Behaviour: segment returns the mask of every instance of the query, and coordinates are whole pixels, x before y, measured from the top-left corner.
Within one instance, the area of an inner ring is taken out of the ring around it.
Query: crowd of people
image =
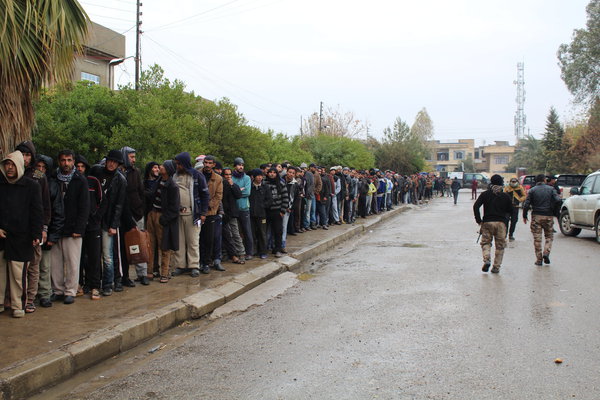
[[[401,203],[419,204],[438,194],[449,192],[451,184],[432,175],[417,174],[408,176],[376,169],[364,170],[339,166],[324,167],[314,164],[268,163],[246,172],[243,158],[235,158],[232,168],[224,167],[213,155],[199,156],[194,159],[185,151],[167,161],[147,163],[143,173],[136,166],[136,150],[129,147],[112,150],[96,164],[92,165],[83,157],[70,150],[61,150],[56,159],[36,153],[34,143],[25,140],[0,163],[0,290],[4,300],[0,312],[9,306],[15,318],[36,311],[36,306],[51,307],[55,301],[73,305],[76,297],[87,295],[94,301],[121,291],[124,286],[149,285],[152,280],[165,284],[173,277],[185,274],[195,278],[212,270],[225,271],[222,261],[243,264],[254,257],[280,257],[285,254],[288,236],[355,222],[357,218],[363,218],[389,210]],[[147,232],[151,249],[148,261],[129,266],[126,245],[126,233],[137,230]]]

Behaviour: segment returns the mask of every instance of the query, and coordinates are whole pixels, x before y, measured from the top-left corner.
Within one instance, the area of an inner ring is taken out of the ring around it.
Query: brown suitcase
[[[131,264],[149,263],[150,255],[150,243],[148,233],[145,231],[140,230],[136,227],[125,233],[125,243],[127,260]]]

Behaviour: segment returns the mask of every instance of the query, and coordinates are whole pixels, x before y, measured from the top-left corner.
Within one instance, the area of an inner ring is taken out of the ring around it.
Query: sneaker
[[[273,255],[277,258],[280,258],[284,255],[280,252],[277,252]]]
[[[45,308],[52,307],[52,301],[48,298],[41,298],[40,301],[40,306]]]
[[[194,278],[199,276],[200,274],[200,270],[198,269],[193,269],[191,273],[191,277],[195,277]]]
[[[103,289],[102,294],[104,296],[111,296],[113,293],[113,289],[111,288],[105,288],[107,289]]]
[[[246,255],[245,258],[245,260],[252,260],[253,258],[253,256],[251,255]]]
[[[550,261],[549,254],[543,256],[543,260],[545,264],[550,264]]]
[[[76,293],[76,296],[79,297],[83,296],[84,294],[83,288],[80,286],[79,286]]]
[[[150,284],[150,279],[146,276],[140,276],[139,279],[140,284],[146,286]]]
[[[210,273],[210,269],[208,265],[202,265],[199,270],[200,273],[204,274],[208,274]],[[191,276],[194,277],[194,272],[198,270],[194,270]]]
[[[284,247],[281,251],[281,253],[286,254],[288,253],[285,249]]]
[[[541,260],[537,260],[534,264],[537,266],[541,266],[542,265],[542,261]]]
[[[260,254],[260,259],[266,259],[267,258],[267,254]]]
[[[184,273],[186,271],[182,268],[177,268],[172,272],[172,276],[178,276]]]
[[[321,227],[325,230],[328,230],[329,229],[328,226],[324,225]]]
[[[124,290],[123,287],[122,283],[121,282],[117,282],[116,284],[115,282],[114,288],[114,292],[122,292]]]
[[[500,269],[500,267],[499,266],[495,266],[491,269],[491,273],[499,273]]]
[[[15,309],[14,311],[13,309],[12,316],[15,318],[23,318],[25,315],[25,311],[21,309]]]
[[[99,300],[101,299],[100,292],[98,289],[92,289],[91,294],[91,300]]]
[[[122,281],[122,285],[129,287],[135,287],[135,283],[130,279],[128,278],[123,278]]]
[[[54,302],[55,301],[59,301],[64,300],[64,295],[62,294],[52,294],[50,298],[50,301]]]
[[[488,272],[491,264],[489,263],[484,263],[482,269],[483,272]]]
[[[75,301],[75,297],[73,296],[67,296],[69,295],[65,296],[63,303],[69,305],[69,304],[73,304]]]
[[[515,241],[515,240],[514,236],[509,236],[509,241],[512,241],[510,242],[514,241]]]

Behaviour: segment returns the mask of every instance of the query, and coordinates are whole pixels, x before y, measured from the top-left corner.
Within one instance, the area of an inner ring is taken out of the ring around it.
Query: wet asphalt
[[[128,371],[122,377],[105,382],[103,387],[79,391],[70,398],[105,399],[568,399],[600,399],[600,278],[599,247],[589,232],[572,239],[556,233],[550,266],[535,267],[530,227],[519,223],[515,241],[509,244],[500,274],[481,273],[481,255],[469,192],[462,192],[456,207],[449,198],[437,199],[430,204],[401,214],[377,227],[370,234],[357,237],[314,260],[311,271],[291,289],[260,306],[194,328],[187,339],[141,362],[142,356],[120,356]],[[112,366],[121,362],[113,359]]]

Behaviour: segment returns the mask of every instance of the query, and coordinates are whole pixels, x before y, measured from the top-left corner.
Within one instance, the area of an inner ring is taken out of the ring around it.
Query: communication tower
[[[525,133],[526,116],[524,112],[525,95],[524,68],[524,63],[520,61],[517,65],[517,80],[512,82],[517,86],[517,96],[516,98],[517,108],[514,119],[514,124],[515,134],[517,142],[523,138]]]

